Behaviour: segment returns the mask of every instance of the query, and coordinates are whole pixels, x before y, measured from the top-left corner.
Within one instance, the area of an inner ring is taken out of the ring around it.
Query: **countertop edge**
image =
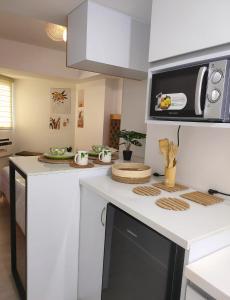
[[[87,179],[82,178],[84,179],[80,179],[80,185],[87,187],[90,190],[97,193],[99,195],[108,201],[132,216],[142,222],[149,227],[156,231],[170,240],[171,240],[186,250],[189,250],[191,244],[187,241],[183,239],[166,229],[165,229],[153,221],[150,221],[144,217],[141,213],[137,213],[137,212],[131,209],[117,200],[115,199],[111,196],[107,194],[102,192],[95,187],[88,183]]]
[[[226,300],[230,300],[230,295],[228,295],[221,290],[217,287],[210,283],[201,276],[194,272],[193,270],[189,269],[189,265],[185,267],[185,274],[186,278],[203,290],[211,296],[217,299]]]

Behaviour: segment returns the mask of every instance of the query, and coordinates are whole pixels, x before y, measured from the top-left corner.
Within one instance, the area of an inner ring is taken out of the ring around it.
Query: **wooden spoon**
[[[169,145],[169,152],[168,156],[169,160],[168,166],[169,168],[173,168],[173,165],[175,157],[173,149],[173,142],[170,142]]]
[[[168,167],[168,163],[169,163],[168,159],[169,145],[169,140],[167,138],[159,140],[160,151],[164,158],[165,162],[165,166]]]

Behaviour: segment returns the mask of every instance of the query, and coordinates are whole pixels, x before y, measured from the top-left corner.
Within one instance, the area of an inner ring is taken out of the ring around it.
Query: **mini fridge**
[[[113,205],[108,203],[107,211],[106,230],[104,255],[103,274],[102,293],[101,300],[179,300],[180,296],[184,258],[184,249],[174,243],[139,221]]]

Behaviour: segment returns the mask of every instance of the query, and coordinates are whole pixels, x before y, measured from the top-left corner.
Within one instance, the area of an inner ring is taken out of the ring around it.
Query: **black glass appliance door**
[[[27,234],[27,217],[26,213],[27,209],[27,176],[10,161],[10,198],[11,220],[11,267],[13,276],[19,293],[20,299],[25,300],[27,299]]]
[[[204,108],[206,95],[208,68],[207,64],[202,66],[195,66],[187,68],[163,72],[164,73],[154,74],[152,76],[151,94],[150,115],[151,117],[169,119],[191,119],[202,118],[203,114],[197,115],[195,112],[195,100],[197,84],[197,80],[199,80],[199,72],[201,71],[201,67],[205,69],[203,76],[201,80],[200,106],[203,112]]]
[[[131,217],[122,211],[109,204],[107,212],[106,231],[103,274],[102,296],[102,300],[159,300],[179,300],[184,256],[184,250],[137,220]]]

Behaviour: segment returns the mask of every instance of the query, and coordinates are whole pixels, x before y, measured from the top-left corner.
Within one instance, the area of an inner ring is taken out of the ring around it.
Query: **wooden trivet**
[[[160,194],[161,192],[160,190],[155,188],[151,186],[138,186],[133,189],[133,192],[139,195],[148,196],[156,196]]]
[[[177,211],[183,211],[189,209],[190,205],[184,201],[176,198],[160,198],[160,199],[156,201],[156,205],[157,205],[162,208],[165,209]]]
[[[43,156],[39,156],[38,158],[38,161],[46,163],[55,164],[70,164],[68,163],[73,162],[73,158],[69,159],[52,159],[46,158],[46,157],[42,155]]]
[[[143,183],[141,184],[149,182],[151,177],[150,176],[141,178],[132,178],[117,176],[113,174],[112,175],[112,179],[115,181],[128,184],[136,184]]]
[[[222,202],[223,202],[223,199],[219,197],[215,196],[200,192],[197,191],[195,192],[188,193],[181,195],[181,197],[192,201],[202,205],[207,206],[215,204]]]
[[[94,166],[94,164],[92,163],[88,163],[88,165],[81,165],[74,163],[76,162],[72,162],[68,164],[70,165],[70,166],[74,168],[85,169],[89,168],[93,168]]]
[[[183,185],[179,184],[176,183],[174,187],[167,187],[164,182],[160,182],[162,183],[154,183],[153,186],[166,191],[169,192],[175,192],[182,191],[187,189],[189,188]]]
[[[103,162],[98,159],[96,160],[94,160],[93,163],[101,165],[111,165],[115,163],[112,161],[108,163]]]

